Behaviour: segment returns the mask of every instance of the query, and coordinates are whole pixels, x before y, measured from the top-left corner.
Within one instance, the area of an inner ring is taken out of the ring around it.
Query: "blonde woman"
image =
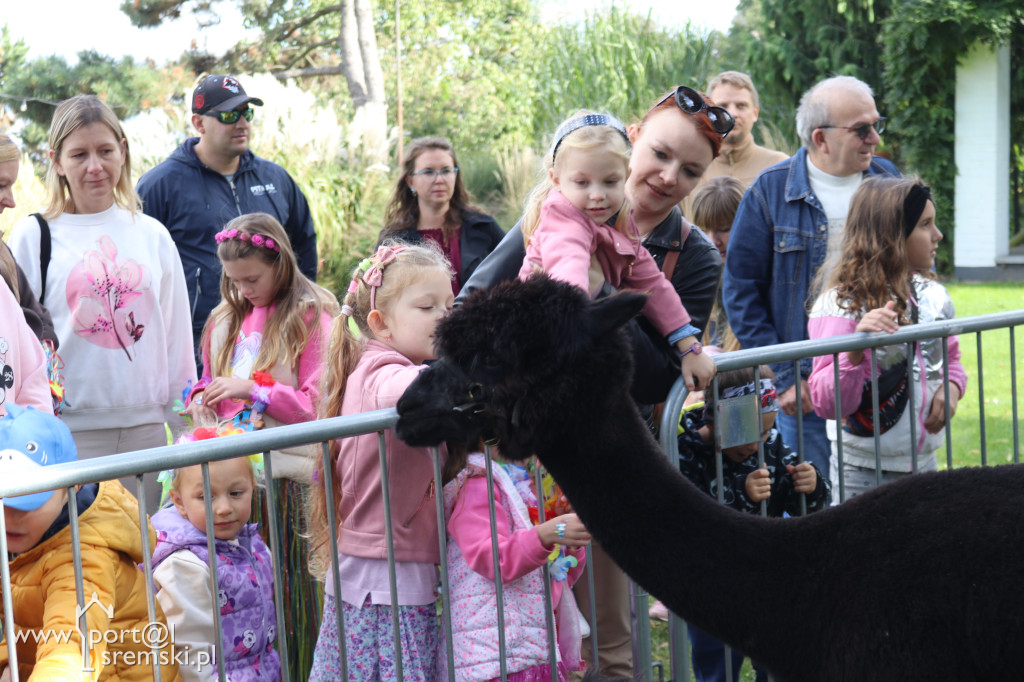
[[[191,348],[191,323],[182,266],[172,240],[163,225],[143,214],[131,181],[130,149],[119,121],[108,106],[92,95],[78,95],[58,105],[49,131],[49,164],[46,175],[48,202],[39,217],[30,216],[16,224],[10,237],[10,246],[34,293],[51,312],[64,363],[66,402],[63,413],[82,458],[143,449],[166,444],[165,423],[181,424],[171,406],[197,374]],[[155,474],[146,491],[151,506],[155,508],[158,498]],[[50,257],[40,260],[48,245]]]

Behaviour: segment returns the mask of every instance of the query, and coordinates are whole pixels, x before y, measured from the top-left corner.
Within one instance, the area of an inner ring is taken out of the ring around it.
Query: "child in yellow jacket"
[[[69,519],[67,489],[3,499],[19,676],[21,680],[152,680],[159,664],[163,681],[180,680],[170,644],[174,633],[168,631],[163,613],[156,604],[156,624],[149,621],[145,577],[137,566],[143,557],[138,502],[117,480],[78,486],[74,501],[77,507],[85,602],[82,607],[87,623],[88,659],[83,655]],[[0,477],[16,475],[44,466],[77,460],[77,452],[69,430],[55,415],[8,403],[8,414],[0,419]],[[8,644],[0,644],[0,682],[11,679]],[[147,522],[150,546],[155,546],[155,532]]]

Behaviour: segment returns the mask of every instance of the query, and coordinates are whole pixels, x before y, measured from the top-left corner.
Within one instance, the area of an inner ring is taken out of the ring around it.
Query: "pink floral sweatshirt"
[[[164,226],[153,218],[115,206],[96,214],[63,214],[49,221],[51,236],[51,256],[47,270],[45,305],[51,314],[63,358],[66,400],[62,415],[72,432],[137,426],[158,423],[184,424],[172,407],[186,385],[196,377],[189,306],[184,274],[176,247]],[[31,215],[15,225],[8,243],[37,297],[41,291],[40,226]]]

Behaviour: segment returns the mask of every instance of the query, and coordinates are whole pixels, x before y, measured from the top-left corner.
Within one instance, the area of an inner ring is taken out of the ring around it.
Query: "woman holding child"
[[[731,128],[732,117],[696,91],[680,85],[657,101],[640,121],[626,129],[632,149],[624,192],[641,238],[657,264],[669,278],[690,317],[692,326],[704,330],[716,294],[722,261],[712,242],[684,219],[677,205],[692,191],[721,148],[723,138]],[[595,545],[593,554],[600,668],[604,675],[633,677],[627,577]],[[680,352],[643,317],[630,325],[636,366],[632,394],[636,402],[651,404],[663,401],[680,373]],[[517,277],[525,256],[524,240],[518,223],[463,287],[462,295]],[[580,581],[577,595],[583,615],[589,616],[589,596],[585,579]],[[592,660],[584,642],[584,661]]]

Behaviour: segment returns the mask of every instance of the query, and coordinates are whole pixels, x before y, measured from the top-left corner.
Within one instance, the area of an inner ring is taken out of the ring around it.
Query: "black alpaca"
[[[592,534],[633,579],[683,618],[762,663],[777,678],[786,682],[894,681],[1004,681],[1021,678],[1024,624],[1024,465],[968,469],[912,476],[803,519],[768,519],[741,514],[719,504],[687,482],[654,441],[627,394],[631,369],[629,348],[618,328],[642,309],[644,296],[622,294],[593,303],[572,287],[540,276],[476,294],[440,325],[436,339],[440,360],[420,376],[398,403],[400,437],[419,446],[446,440],[497,439],[503,455],[520,460],[535,452],[560,484]]]

